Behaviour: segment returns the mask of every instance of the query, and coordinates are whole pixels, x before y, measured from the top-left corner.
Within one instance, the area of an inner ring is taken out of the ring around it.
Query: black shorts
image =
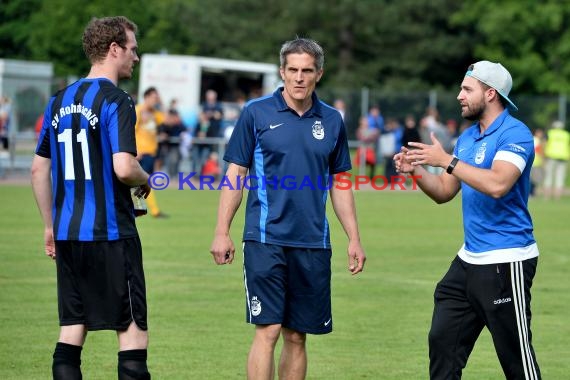
[[[147,312],[145,282],[142,261],[142,248],[138,236],[121,240],[88,242],[76,241],[56,241],[56,251],[58,303],[60,326],[83,324],[89,330],[126,330],[133,320],[141,330],[147,330]]]

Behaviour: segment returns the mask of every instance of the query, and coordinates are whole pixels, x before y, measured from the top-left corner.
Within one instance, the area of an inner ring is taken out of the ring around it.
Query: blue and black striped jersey
[[[126,152],[136,155],[136,147],[134,129],[136,118],[134,106],[130,96],[107,79],[82,79],[55,94],[50,100],[44,114],[44,120],[36,151],[37,155],[52,159],[53,212],[54,234],[55,240],[101,241],[122,239],[137,235],[129,187],[118,180],[113,170],[113,153]]]

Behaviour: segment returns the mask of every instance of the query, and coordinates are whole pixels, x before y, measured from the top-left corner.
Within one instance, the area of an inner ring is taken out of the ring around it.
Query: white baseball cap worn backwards
[[[472,77],[493,88],[508,102],[511,109],[517,111],[518,109],[514,103],[508,98],[508,96],[512,87],[512,77],[505,67],[499,63],[495,63],[488,61],[480,61],[469,66],[466,76]]]

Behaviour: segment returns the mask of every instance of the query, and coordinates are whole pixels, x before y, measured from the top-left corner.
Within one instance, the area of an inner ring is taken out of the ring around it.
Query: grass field
[[[362,239],[368,258],[364,274],[352,278],[347,271],[346,238],[333,213],[329,214],[333,244],[333,300],[334,332],[326,336],[309,336],[308,341],[309,366],[307,379],[427,379],[427,337],[432,311],[432,296],[435,284],[444,274],[462,241],[462,231],[459,199],[438,207],[420,193],[360,191],[356,195]],[[171,217],[162,221],[143,216],[138,222],[144,253],[148,295],[150,332],[149,367],[155,379],[244,379],[246,358],[254,328],[244,322],[244,293],[242,285],[241,253],[232,266],[215,266],[209,253],[219,193],[215,191],[186,191],[166,190],[157,194],[161,206]],[[51,376],[51,357],[58,334],[55,271],[54,263],[43,255],[41,222],[29,186],[1,185],[0,192],[2,201],[0,220],[0,379],[45,379]],[[533,290],[533,341],[544,379],[567,379],[570,372],[570,282],[568,278],[570,255],[569,198],[555,203],[533,198],[530,205],[541,256]],[[113,332],[89,333],[82,357],[84,379],[116,379],[116,340]],[[480,338],[464,373],[464,379],[478,380],[503,378],[489,335],[485,330]],[[239,247],[243,219],[243,208],[236,217],[232,234]]]

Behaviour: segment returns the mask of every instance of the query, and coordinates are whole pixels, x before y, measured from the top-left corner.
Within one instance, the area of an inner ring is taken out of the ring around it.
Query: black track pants
[[[468,264],[456,256],[445,276],[436,287],[434,297],[434,309],[429,339],[430,379],[460,379],[464,367],[479,335],[483,328],[487,327],[490,331],[501,366],[507,379],[521,379],[536,380],[541,379],[540,372],[532,346],[530,292],[537,265],[537,258],[511,263],[480,265]]]

